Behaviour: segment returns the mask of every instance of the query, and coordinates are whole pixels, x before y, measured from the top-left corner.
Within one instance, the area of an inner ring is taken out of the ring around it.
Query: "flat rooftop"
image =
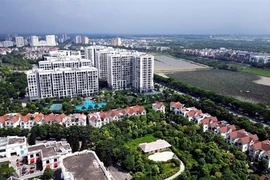
[[[74,179],[83,180],[107,180],[107,179],[104,173],[101,168],[100,168],[98,163],[96,160],[95,156],[91,153],[88,153],[84,154],[76,155],[63,159],[63,164],[67,171],[71,173],[73,175]]]
[[[31,152],[41,150],[44,158],[54,156],[58,155],[57,154],[57,153],[54,149],[53,147],[46,147],[42,144],[43,145],[33,146],[28,148],[28,152]]]
[[[25,142],[25,138],[23,137],[15,137],[13,138],[8,138],[8,144],[20,144]]]

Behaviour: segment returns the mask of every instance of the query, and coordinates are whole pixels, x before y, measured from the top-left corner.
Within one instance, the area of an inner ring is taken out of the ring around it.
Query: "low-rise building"
[[[155,112],[159,111],[163,113],[165,113],[165,105],[161,102],[157,102],[152,104],[152,108]]]
[[[27,143],[27,139],[24,137],[13,136],[10,136],[6,137],[0,137],[0,158],[8,158],[12,156],[23,156],[27,154],[28,152]]]
[[[144,153],[153,153],[160,152],[160,151],[168,149],[168,148],[172,146],[167,142],[167,141],[159,139],[160,140],[153,141],[155,142],[147,143],[143,143],[139,144],[139,146]]]

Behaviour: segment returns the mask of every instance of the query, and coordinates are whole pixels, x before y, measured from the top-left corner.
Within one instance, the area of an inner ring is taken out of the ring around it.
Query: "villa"
[[[168,149],[168,148],[172,146],[167,142],[167,141],[159,139],[160,140],[153,141],[155,142],[147,143],[143,143],[139,144],[139,146],[144,153],[153,153],[160,152],[160,151]]]
[[[159,111],[163,113],[165,113],[165,105],[161,102],[157,102],[152,104],[152,108],[155,112]]]

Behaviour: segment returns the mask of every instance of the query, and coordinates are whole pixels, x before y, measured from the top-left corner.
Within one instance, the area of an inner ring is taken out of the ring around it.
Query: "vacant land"
[[[154,63],[155,72],[170,72],[175,71],[187,71],[199,69],[209,68],[209,67],[204,65],[192,62],[187,61],[182,59],[179,59],[167,56],[158,55],[156,56],[155,57],[155,65]]]
[[[253,74],[261,76],[270,77],[270,71],[268,70],[261,69],[257,68],[242,68],[241,71],[244,72]]]
[[[270,86],[262,85],[254,82],[260,79],[260,77],[255,75],[246,73],[238,72],[234,72],[223,70],[216,70],[212,69],[214,70],[202,71],[182,72],[167,74],[166,75],[177,79],[187,83],[203,89],[213,90],[221,94],[228,95],[232,96],[239,99],[248,101],[253,102],[259,102],[270,103]]]

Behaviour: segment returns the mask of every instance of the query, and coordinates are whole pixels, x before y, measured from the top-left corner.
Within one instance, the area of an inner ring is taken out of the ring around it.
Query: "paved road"
[[[132,178],[132,176],[128,173],[121,169],[120,167],[116,166],[109,166],[111,167],[107,168],[110,173],[111,174],[113,178],[111,179],[116,180],[131,180]]]
[[[264,125],[262,126],[269,127],[269,124],[264,123],[259,120],[255,119],[245,115],[238,112],[233,111],[226,108],[225,108],[227,111],[234,115],[236,115],[240,117],[244,117],[248,118],[251,122],[256,123],[261,123]],[[167,88],[179,94],[184,95],[188,95],[192,97],[192,98],[198,100],[196,101],[200,101],[195,97],[191,96],[192,95],[186,94],[184,93],[173,89],[158,83],[154,83],[162,87],[163,88]]]
[[[165,179],[166,180],[172,180],[179,176],[185,169],[185,166],[181,160],[180,161],[180,170],[175,174],[170,177]]]

